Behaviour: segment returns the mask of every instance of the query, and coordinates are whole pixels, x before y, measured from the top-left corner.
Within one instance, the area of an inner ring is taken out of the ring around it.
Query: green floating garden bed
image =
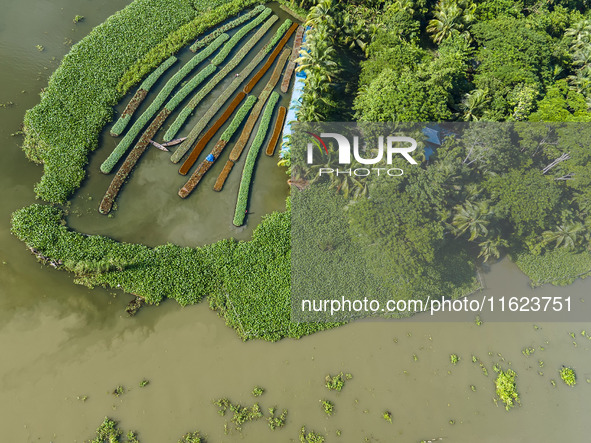
[[[25,140],[23,148],[29,159],[44,164],[44,175],[34,189],[38,197],[48,202],[63,203],[79,187],[86,174],[85,170],[89,152],[97,148],[100,132],[112,118],[114,106],[120,101],[130,88],[137,84],[164,61],[205,31],[256,2],[255,0],[213,0],[205,2],[197,2],[185,0],[136,0],[127,7],[110,17],[71,48],[51,77],[38,105],[27,111],[24,121]]]
[[[164,135],[163,140],[168,141],[174,139],[182,126],[198,105],[222,80],[228,76],[231,71],[235,69],[261,39],[264,35],[278,19],[275,15],[267,20],[260,28],[241,48],[238,52],[189,102],[182,110],[179,115]],[[248,76],[245,69],[239,76],[234,79],[230,85],[221,95],[218,99],[222,104],[217,107],[216,112],[217,112],[242,81]],[[176,164],[188,150],[197,138],[190,133],[187,137],[187,140],[176,150],[171,159]],[[226,100],[221,101],[221,97],[226,97]]]
[[[102,163],[100,168],[103,173],[108,174],[127,151],[140,132],[164,104],[172,92],[185,78],[193,69],[205,60],[214,52],[229,38],[226,34],[222,34],[207,47],[194,56],[173,75],[159,92],[154,100],[139,118],[135,121],[133,125],[106,160]],[[186,93],[194,88],[215,71],[215,66],[208,65],[192,79]],[[180,90],[181,96],[184,91]]]
[[[240,184],[233,223],[236,226],[241,226],[244,222],[246,215],[248,199],[254,168],[257,159],[262,145],[267,135],[272,115],[279,98],[278,92],[273,92],[270,97],[265,109],[254,140],[248,152],[243,171]]]

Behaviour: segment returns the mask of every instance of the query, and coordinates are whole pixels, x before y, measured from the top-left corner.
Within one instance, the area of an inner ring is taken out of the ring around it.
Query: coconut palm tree
[[[479,121],[484,111],[485,106],[490,102],[490,98],[488,95],[488,89],[476,89],[465,95],[459,106],[463,113],[463,117],[464,121]]]
[[[555,248],[563,247],[568,250],[571,250],[576,248],[584,238],[586,231],[585,226],[579,222],[569,222],[557,226],[555,230],[551,231],[546,231],[542,233],[543,242],[547,244],[555,242]]]
[[[464,0],[441,0],[438,3],[433,14],[434,19],[430,20],[426,30],[431,34],[434,42],[438,44],[455,34],[462,34],[466,36],[467,40],[471,41],[471,35],[467,32],[469,26],[474,20],[475,4]]]
[[[456,231],[456,238],[467,232],[471,233],[468,241],[472,241],[479,237],[486,237],[488,234],[488,227],[492,213],[489,208],[488,202],[484,201],[473,203],[466,201],[461,205],[457,205],[454,209],[456,212],[453,218],[452,223]]]
[[[314,27],[321,23],[328,23],[334,25],[333,5],[332,0],[320,0],[315,6],[311,8],[307,16],[306,22],[303,24],[306,26]]]
[[[499,248],[504,247],[508,247],[509,243],[504,239],[497,235],[496,237],[491,239],[487,239],[479,243],[480,251],[478,257],[482,257],[484,262],[486,262],[492,258],[496,259],[500,258],[501,252]]]

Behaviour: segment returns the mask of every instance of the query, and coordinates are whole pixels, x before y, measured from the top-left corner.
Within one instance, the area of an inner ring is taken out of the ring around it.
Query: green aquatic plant
[[[114,396],[118,397],[124,393],[125,393],[125,387],[121,385],[119,385],[112,392]]]
[[[75,24],[80,22],[84,20],[85,18],[84,16],[80,15],[76,15],[73,19],[73,23],[75,23]]]
[[[206,442],[201,438],[199,431],[193,431],[195,432],[190,432],[182,436],[177,442],[178,443],[202,443]]]
[[[332,390],[341,391],[345,385],[345,381],[350,379],[353,377],[348,374],[350,377],[345,376],[342,371],[339,374],[333,375],[328,374],[325,378],[325,385],[327,389]]]
[[[88,443],[120,443],[120,438],[124,433],[122,430],[118,429],[118,424],[113,420],[107,417],[106,416],[104,420],[96,431],[96,437]],[[132,431],[128,431],[126,435],[125,443],[140,443],[138,438],[136,432]]]
[[[450,354],[450,360],[453,365],[456,365],[460,360],[460,359],[457,354]]]
[[[143,387],[147,386],[150,382],[150,381],[146,379],[142,379],[144,380],[140,381],[139,386],[142,387]]]
[[[320,400],[322,408],[327,415],[330,416],[334,413],[334,403],[328,400]]]
[[[253,17],[261,12],[267,8],[263,5],[259,5],[251,10],[241,15],[237,18],[217,28],[204,37],[198,40],[189,47],[192,52],[196,52],[203,47],[207,46],[213,40],[223,33],[227,32],[236,27],[249,20]]]
[[[573,368],[563,366],[560,370],[559,373],[561,378],[566,385],[572,387],[576,385],[576,374]]]
[[[269,408],[269,417],[267,417],[267,421],[269,426],[271,430],[279,429],[285,426],[288,410],[284,408],[282,412],[279,416],[275,416],[276,412],[275,408]]]
[[[299,439],[300,443],[324,443],[325,441],[325,437],[321,434],[311,431],[307,432],[305,426],[302,426],[299,433]]]
[[[125,109],[110,131],[111,135],[118,136],[123,133],[123,132],[131,120],[133,114],[139,105],[144,99],[146,95],[159,78],[178,60],[173,56],[167,59],[143,81]]]
[[[505,404],[505,408],[508,412],[516,404],[520,403],[519,395],[517,389],[515,379],[517,375],[516,372],[511,369],[507,369],[506,371],[500,371],[495,382],[496,388],[496,394],[501,401]]]
[[[387,422],[392,423],[393,415],[390,411],[384,411],[382,415],[382,416]]]
[[[535,348],[533,347],[527,347],[522,349],[522,354],[529,357],[529,356],[534,354],[535,350]]]
[[[259,397],[260,396],[264,393],[264,389],[262,387],[256,386],[255,386],[252,391],[252,395],[255,397]]]

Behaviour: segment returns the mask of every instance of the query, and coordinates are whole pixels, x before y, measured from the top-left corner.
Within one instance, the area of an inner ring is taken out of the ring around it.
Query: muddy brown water
[[[122,310],[131,297],[112,291],[75,286],[70,275],[39,265],[20,242],[10,235],[9,213],[34,202],[33,185],[40,178],[41,168],[28,162],[19,148],[20,138],[9,135],[18,130],[24,111],[38,101],[38,92],[65,51],[64,38],[76,40],[128,2],[112,1],[27,0],[19,2],[1,1],[0,32],[0,103],[15,102],[14,106],[0,109],[0,139],[3,145],[0,176],[0,442],[79,442],[90,439],[105,415],[120,421],[121,428],[138,430],[143,443],[175,442],[184,433],[198,428],[212,442],[294,442],[302,425],[327,435],[327,442],[417,442],[423,439],[443,438],[442,442],[589,442],[591,426],[587,417],[591,386],[591,341],[579,334],[582,329],[591,330],[589,323],[542,323],[536,330],[532,323],[475,323],[385,322],[359,322],[298,340],[284,340],[278,343],[243,342],[204,304],[182,308],[170,301],[143,311],[133,319],[126,318]],[[73,212],[68,222],[78,229],[153,245],[169,241],[185,245],[202,244],[229,236],[247,239],[264,213],[282,206],[285,195],[283,171],[262,155],[253,192],[253,215],[245,228],[233,229],[231,219],[239,174],[232,174],[228,197],[209,191],[217,174],[215,168],[207,175],[210,182],[184,203],[166,191],[183,183],[161,151],[150,150],[121,194],[117,214],[109,219],[95,212],[109,179],[91,171],[91,177],[73,200]],[[255,384],[266,388],[258,400],[264,410],[272,406],[289,409],[287,426],[273,433],[264,421],[244,424],[243,430],[224,433],[225,418],[218,415],[212,400],[226,396],[245,405],[255,402],[250,393]],[[509,412],[494,405],[493,363],[506,367],[508,361],[517,372],[522,405]],[[484,275],[489,292],[530,294],[526,279],[505,259]],[[590,303],[591,278],[568,287],[543,290]],[[354,374],[341,393],[328,392],[323,386],[324,375],[342,370]],[[557,371],[564,363],[577,369],[578,385],[569,389],[559,380]],[[335,414],[328,418],[320,408],[321,398],[335,402]],[[102,148],[92,157],[90,167],[96,170],[109,151]],[[472,354],[481,359],[489,371],[488,378],[471,360]],[[110,392],[120,384],[128,391],[117,399]],[[393,424],[386,423],[381,416],[386,409],[393,413]],[[528,358],[520,352],[527,345],[538,349]],[[450,352],[460,356],[460,364],[451,366]],[[78,13],[87,19],[75,26],[72,19]],[[147,387],[138,387],[143,378],[151,380]],[[37,43],[46,47],[42,53],[35,48]],[[569,333],[576,333],[575,347]]]

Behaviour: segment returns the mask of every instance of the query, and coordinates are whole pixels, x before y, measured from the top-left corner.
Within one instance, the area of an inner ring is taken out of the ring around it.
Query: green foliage
[[[229,142],[231,138],[240,126],[249,113],[253,107],[257,100],[257,96],[249,95],[239,109],[230,124],[222,134],[220,138],[222,140]]]
[[[392,424],[392,422],[393,414],[389,411],[384,411],[382,415],[382,416],[388,423]]]
[[[313,25],[306,32],[306,41],[302,44],[299,57],[296,61],[298,65],[296,70],[306,72],[300,106],[297,115],[299,121],[323,121],[332,113],[336,104],[333,98],[334,92],[331,84],[340,70],[337,61],[337,53],[334,45],[335,41],[335,35],[339,32],[333,19],[339,4],[335,2],[322,2],[312,7],[304,25]]]
[[[399,74],[390,69],[386,69],[380,73],[378,77],[373,80],[370,86],[359,95],[355,103],[355,108],[360,121],[400,121],[405,122],[428,121],[439,121],[450,118],[451,114],[447,107],[447,92],[438,86],[430,84],[419,77],[415,71],[408,69]]]
[[[273,11],[269,8],[265,8],[257,17],[250,22],[245,25],[236,32],[232,37],[224,46],[213,59],[211,63],[217,66],[221,64],[226,59],[229,54],[240,41],[252,30],[259,26]]]
[[[531,109],[531,102],[552,77],[554,44],[550,36],[544,31],[528,23],[528,19],[500,16],[491,20],[480,22],[471,27],[479,47],[477,58],[479,65],[473,82],[477,88],[490,91],[492,95],[490,106],[485,115],[489,119],[500,120],[510,116],[515,120],[522,120]],[[525,88],[530,88],[532,95],[528,97]],[[530,100],[528,105],[524,100]]]
[[[302,426],[299,433],[299,439],[300,443],[324,443],[326,438],[322,435],[313,431],[306,432],[306,427]]]
[[[500,371],[495,382],[496,386],[496,394],[503,402],[507,411],[511,409],[516,403],[519,404],[519,397],[516,386],[515,379],[517,375],[512,369],[507,369],[507,371]]]
[[[243,407],[237,404],[230,404],[229,409],[233,412],[233,416],[231,420],[235,425],[237,429],[241,429],[242,425],[248,422],[260,419],[263,415],[257,402],[250,407]]]
[[[205,441],[201,438],[199,431],[193,431],[195,432],[190,432],[184,435],[179,439],[177,443],[201,443]]]
[[[283,22],[277,30],[272,38],[269,43],[269,47],[274,47],[283,37],[286,32],[291,26],[293,22],[288,18]]]
[[[562,122],[566,121],[577,122],[587,122],[591,121],[591,114],[588,110],[586,100],[584,95],[570,88],[566,80],[562,79],[553,84],[547,91],[543,99],[538,102],[538,110],[530,115],[529,120],[536,122]]]
[[[572,283],[575,279],[587,276],[591,274],[591,255],[588,251],[577,253],[573,253],[561,248],[562,249],[547,250],[542,254],[536,255],[526,252],[517,253],[513,258],[518,267],[530,278],[534,286],[540,286],[547,283],[560,286],[564,286]]]
[[[96,437],[88,443],[120,443],[120,437],[125,433],[118,428],[117,423],[113,420],[107,417],[106,416],[104,420],[99,427],[96,432]],[[137,436],[134,431],[129,431],[126,435],[127,439],[126,440],[127,443],[139,443]]]
[[[100,168],[103,173],[108,174],[127,151],[135,139],[163,105],[174,89],[191,71],[213,53],[219,46],[223,40],[222,35],[206,48],[194,56],[173,75],[162,88],[150,105],[138,119],[134,123],[106,160],[102,163]],[[193,89],[216,69],[209,64],[197,74],[188,85],[190,86],[183,92],[179,90],[179,98],[184,98],[183,93],[187,94]],[[173,98],[172,102],[177,103],[181,100]]]
[[[231,60],[198,92],[182,110],[166,132],[163,138],[166,142],[172,140],[176,135],[186,120],[202,100],[241,62],[255,45],[259,42],[262,37],[278,19],[275,14],[269,18],[251,38],[245,43]],[[212,115],[207,121],[214,115],[250,73],[251,72],[241,72],[239,77],[235,78],[232,82],[218,97],[207,112],[206,116]],[[177,148],[172,157],[172,161],[175,162],[179,161],[186,151],[183,147],[189,147],[190,143],[186,143]],[[268,46],[266,46],[261,52],[266,55]],[[198,126],[201,121],[205,121],[206,117],[204,116],[196,126]],[[251,62],[250,66],[255,64]]]
[[[522,354],[529,357],[531,355],[535,352],[535,348],[531,347],[527,347],[523,349],[522,350]]]
[[[117,397],[125,393],[125,387],[124,387],[120,385],[113,390],[113,395]]]
[[[140,387],[146,387],[150,382],[149,380],[145,379],[143,379],[139,384]]]
[[[248,199],[254,168],[260,149],[266,137],[273,112],[276,105],[279,99],[279,94],[274,91],[269,98],[269,100],[265,107],[255,138],[252,143],[247,155],[242,174],[233,223],[236,226],[241,226],[246,215]]]
[[[143,81],[138,90],[149,91],[154,84],[164,73],[171,66],[176,62],[177,58],[172,56],[166,60],[154,71]],[[112,127],[110,133],[118,136],[124,131],[128,124],[131,120],[132,115],[128,114],[122,114],[120,117]]]
[[[195,9],[194,19],[184,22],[181,26],[169,27],[172,31],[163,39],[140,58],[128,69],[117,84],[117,91],[124,94],[135,84],[141,80],[146,74],[150,72],[164,60],[175,53],[209,28],[218,24],[260,0],[220,0],[204,1],[200,0],[196,2],[190,2]],[[166,10],[174,10],[175,6],[169,2],[162,8]],[[143,32],[152,32],[151,26],[149,24]]]
[[[267,418],[268,424],[271,430],[279,429],[285,426],[286,420],[288,412],[286,409],[283,409],[282,413],[278,416],[275,415],[275,408],[269,408],[269,412],[270,416]]]
[[[85,18],[84,16],[80,15],[76,15],[73,19],[73,23],[75,23],[75,24],[80,22],[84,20]]]
[[[345,385],[345,383],[348,379],[341,371],[339,374],[333,375],[328,374],[325,378],[325,385],[328,390],[332,390],[341,391]]]
[[[316,331],[331,328],[336,324],[294,323],[290,322],[290,212],[269,214],[255,230],[251,242],[240,242],[226,240],[200,248],[183,248],[170,244],[149,248],[143,245],[122,243],[97,235],[86,236],[68,229],[63,222],[64,214],[58,209],[43,205],[33,205],[15,212],[12,217],[12,233],[28,245],[55,262],[63,261],[62,269],[73,272],[76,263],[83,261],[92,262],[108,261],[118,264],[122,270],[116,268],[108,272],[88,275],[77,278],[76,282],[90,286],[104,286],[119,289],[142,297],[150,304],[157,304],[165,298],[175,299],[180,305],[196,304],[209,294],[209,305],[226,318],[226,322],[245,340],[254,338],[276,341],[283,337],[298,338]]]
[[[186,0],[137,0],[92,30],[89,35],[72,47],[50,79],[39,104],[25,114],[24,127],[26,136],[23,148],[29,159],[44,164],[44,175],[35,188],[38,197],[50,202],[63,203],[75,189],[79,187],[84,177],[88,153],[96,148],[100,132],[112,117],[112,108],[132,86],[136,84],[186,43],[183,39],[191,30],[191,38],[239,11],[252,2],[248,0],[215,0],[205,3],[197,3]],[[121,88],[116,87],[122,80]]]
[[[556,216],[558,206],[561,200],[561,190],[555,182],[546,179],[541,172],[533,169],[523,171],[515,169],[501,176],[492,176],[485,185],[496,203],[493,209],[500,216],[506,215],[511,223],[513,229],[519,236],[534,235],[551,226],[550,224]]]
[[[331,416],[334,412],[334,403],[328,400],[320,400],[321,404],[324,411],[328,416]]]
[[[576,385],[576,375],[575,371],[571,368],[567,367],[562,367],[559,372],[561,378],[566,385],[572,387]]]
[[[259,5],[251,10],[241,15],[237,18],[217,28],[206,36],[201,39],[197,40],[190,48],[191,51],[194,52],[206,46],[214,40],[220,35],[236,27],[249,20],[253,17],[265,10],[265,5]]]
[[[456,365],[459,361],[460,360],[458,356],[455,354],[450,354],[450,360],[453,365]]]
[[[258,397],[262,395],[264,393],[264,389],[258,386],[255,386],[253,389],[252,394],[254,397]]]
[[[204,68],[196,75],[191,78],[170,100],[166,103],[165,108],[172,112],[182,101],[208,77],[216,70],[215,66],[210,64]]]

